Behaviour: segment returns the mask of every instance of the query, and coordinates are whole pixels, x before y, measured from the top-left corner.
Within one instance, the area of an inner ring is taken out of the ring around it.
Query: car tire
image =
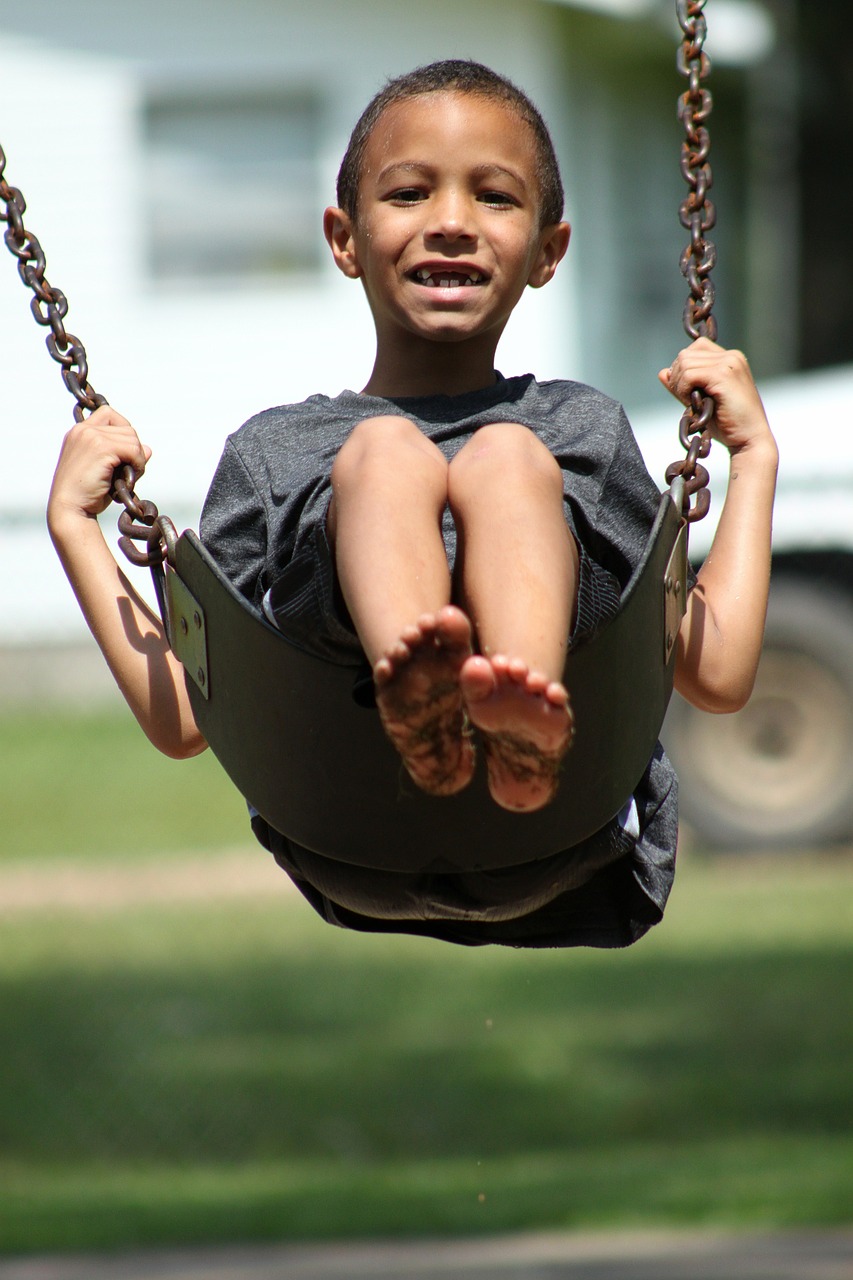
[[[743,710],[730,715],[711,715],[696,710],[675,694],[661,735],[680,777],[681,816],[700,846],[720,849],[811,848],[849,838],[853,830],[853,606],[841,593],[790,578],[774,580],[770,596],[764,646],[752,698]]]

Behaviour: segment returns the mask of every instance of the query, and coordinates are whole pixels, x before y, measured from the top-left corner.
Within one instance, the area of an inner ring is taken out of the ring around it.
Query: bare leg
[[[327,521],[341,590],[374,673],[378,708],[384,727],[416,784],[433,795],[451,794],[466,786],[473,773],[474,755],[459,684],[459,671],[472,652],[470,622],[460,610],[450,605],[450,576],[439,523],[447,500],[448,463],[438,449],[407,419],[392,417],[369,419],[355,428],[338,455],[332,471],[333,496]]]
[[[565,520],[561,474],[557,462],[530,430],[516,424],[498,424],[480,429],[451,463],[448,495],[461,540],[461,601],[475,624],[481,654],[464,662],[460,675],[462,694],[471,722],[480,729],[487,757],[491,795],[499,805],[515,811],[531,811],[546,805],[556,794],[560,762],[572,739],[572,717],[562,680],[568,640],[576,608],[578,551]]]

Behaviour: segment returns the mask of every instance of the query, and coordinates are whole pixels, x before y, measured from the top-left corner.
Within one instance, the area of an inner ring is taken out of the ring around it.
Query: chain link
[[[687,336],[694,340],[702,335],[716,341],[717,327],[712,311],[716,292],[710,274],[716,263],[716,248],[706,235],[716,224],[716,208],[708,196],[713,180],[709,162],[710,138],[706,123],[712,108],[712,95],[703,83],[710,70],[710,62],[703,48],[706,35],[705,0],[676,0],[677,16],[683,35],[677,61],[678,71],[688,79],[688,90],[679,98],[678,113],[686,134],[681,151],[681,172],[690,190],[679,209],[681,225],[690,232],[690,239],[681,256],[681,270],[689,285],[689,294],[684,308],[683,323]],[[698,462],[709,455],[711,444],[711,422],[715,409],[714,399],[698,389],[693,391],[690,404],[683,414],[679,429],[679,438],[687,453],[686,459],[671,463],[666,472],[667,483],[681,474],[685,482],[683,509],[686,519],[692,522],[703,518],[709,509],[708,470]]]
[[[6,224],[5,245],[17,260],[20,279],[32,293],[31,310],[37,324],[50,330],[45,342],[50,355],[59,366],[65,386],[75,399],[74,417],[77,422],[108,401],[88,382],[88,364],[85,349],[77,337],[66,330],[64,321],[68,311],[67,298],[61,290],[49,284],[46,275],[46,259],[39,241],[23,224],[26,203],[20,190],[8,184],[5,177],[6,156],[0,145],[0,221]],[[131,466],[118,467],[113,479],[112,496],[124,509],[119,518],[119,526],[122,536],[118,544],[129,560],[136,565],[155,566],[162,563],[165,554],[164,539],[156,506],[151,502],[139,499],[134,492],[136,477]],[[145,550],[138,550],[134,542],[145,542]]]

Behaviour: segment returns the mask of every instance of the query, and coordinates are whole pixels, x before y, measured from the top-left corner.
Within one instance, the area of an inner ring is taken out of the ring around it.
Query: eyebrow
[[[424,162],[414,161],[402,161],[391,163],[380,170],[377,176],[377,182],[382,183],[395,173],[408,174],[430,174],[435,171],[433,166]],[[487,163],[473,167],[472,174],[476,179],[501,178],[508,178],[522,187],[526,187],[526,182],[517,171],[495,163]]]

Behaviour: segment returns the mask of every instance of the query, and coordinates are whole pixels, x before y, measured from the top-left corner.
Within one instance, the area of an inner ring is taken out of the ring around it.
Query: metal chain
[[[51,356],[58,363],[65,386],[75,399],[74,418],[78,423],[90,412],[109,402],[89,384],[87,356],[83,345],[77,337],[66,330],[64,321],[68,311],[67,298],[61,290],[49,284],[45,274],[46,259],[38,238],[25,228],[23,218],[27,205],[20,190],[8,184],[5,178],[6,155],[0,145],[0,202],[0,222],[7,223],[4,238],[7,248],[18,261],[18,271],[24,285],[32,291],[31,311],[37,323],[50,330],[45,343]],[[166,550],[166,541],[156,506],[151,502],[139,499],[134,492],[136,477],[131,466],[117,468],[113,479],[112,496],[124,509],[119,519],[121,549],[133,564],[152,567],[162,563]],[[145,550],[137,549],[136,542],[145,542]]]
[[[716,224],[716,208],[707,195],[712,185],[712,172],[708,161],[710,138],[706,123],[712,108],[712,95],[703,83],[710,70],[710,62],[703,48],[707,29],[703,10],[707,0],[676,0],[677,17],[683,33],[677,61],[678,69],[689,81],[688,90],[679,98],[678,113],[686,134],[681,151],[681,172],[690,190],[679,210],[682,227],[690,232],[690,241],[681,255],[681,270],[688,282],[690,290],[683,313],[684,330],[692,340],[702,336],[716,341],[717,327],[712,311],[716,293],[709,274],[716,264],[716,248],[706,235]],[[687,521],[703,519],[709,509],[708,472],[698,461],[708,456],[711,445],[710,425],[715,409],[714,399],[699,389],[693,391],[690,405],[682,415],[678,436],[687,453],[686,459],[671,463],[665,474],[668,483],[681,474],[685,481],[683,511]]]

